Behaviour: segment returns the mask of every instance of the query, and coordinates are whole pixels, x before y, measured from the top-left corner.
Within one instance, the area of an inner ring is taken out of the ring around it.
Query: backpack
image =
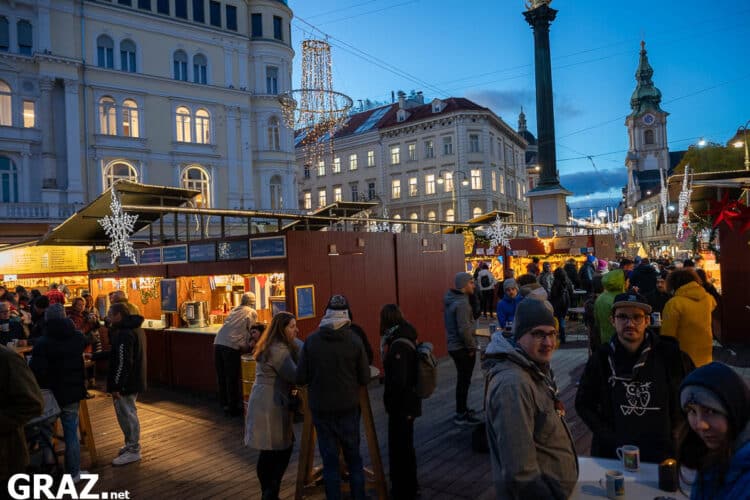
[[[437,361],[433,354],[433,345],[428,342],[422,342],[416,345],[410,340],[406,338],[400,337],[394,340],[392,344],[400,341],[407,344],[416,351],[417,357],[417,377],[416,392],[417,396],[423,399],[429,398],[436,388],[437,382]]]
[[[488,274],[483,274],[480,279],[480,283],[482,288],[488,288],[492,285],[491,284]]]

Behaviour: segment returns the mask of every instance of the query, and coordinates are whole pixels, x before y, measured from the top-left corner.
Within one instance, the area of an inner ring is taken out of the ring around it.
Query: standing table
[[[658,464],[641,462],[639,471],[635,472],[625,471],[621,460],[595,457],[578,457],[579,477],[570,499],[606,498],[606,492],[605,475],[608,470],[617,470],[623,472],[625,480],[625,499],[652,499],[658,497],[671,497],[675,499],[687,499],[691,488],[682,482],[681,487],[685,493],[679,490],[675,492],[666,492],[658,488]],[[601,486],[598,480],[602,479]]]

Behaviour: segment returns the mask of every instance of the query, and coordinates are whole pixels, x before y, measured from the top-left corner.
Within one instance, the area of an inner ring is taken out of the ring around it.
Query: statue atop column
[[[526,6],[528,10],[532,10],[537,8],[543,5],[548,5],[550,4],[552,0],[526,0]]]

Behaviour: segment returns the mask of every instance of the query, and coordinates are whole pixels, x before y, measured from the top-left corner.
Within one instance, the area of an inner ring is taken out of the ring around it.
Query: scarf
[[[320,323],[319,328],[329,328],[335,330],[348,326],[351,322],[347,310],[338,310],[326,309],[325,314]]]
[[[636,362],[633,367],[631,374],[627,375],[623,374],[617,374],[613,357],[617,349],[614,336],[610,342],[610,352],[608,355],[608,361],[611,373],[608,379],[609,384],[614,387],[617,381],[628,383],[637,377],[638,372],[646,363],[651,347],[651,334],[647,331],[644,340],[641,346],[643,348]]]

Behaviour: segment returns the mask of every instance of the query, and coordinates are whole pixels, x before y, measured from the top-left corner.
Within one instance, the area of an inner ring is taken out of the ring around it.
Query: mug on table
[[[624,475],[622,471],[614,470],[609,470],[605,473],[605,477],[599,481],[601,487],[605,488],[607,498],[614,499],[624,498],[625,494],[625,486]]]
[[[639,447],[632,445],[625,445],[616,449],[617,457],[622,460],[624,469],[631,472],[639,470],[640,462],[640,458]]]

